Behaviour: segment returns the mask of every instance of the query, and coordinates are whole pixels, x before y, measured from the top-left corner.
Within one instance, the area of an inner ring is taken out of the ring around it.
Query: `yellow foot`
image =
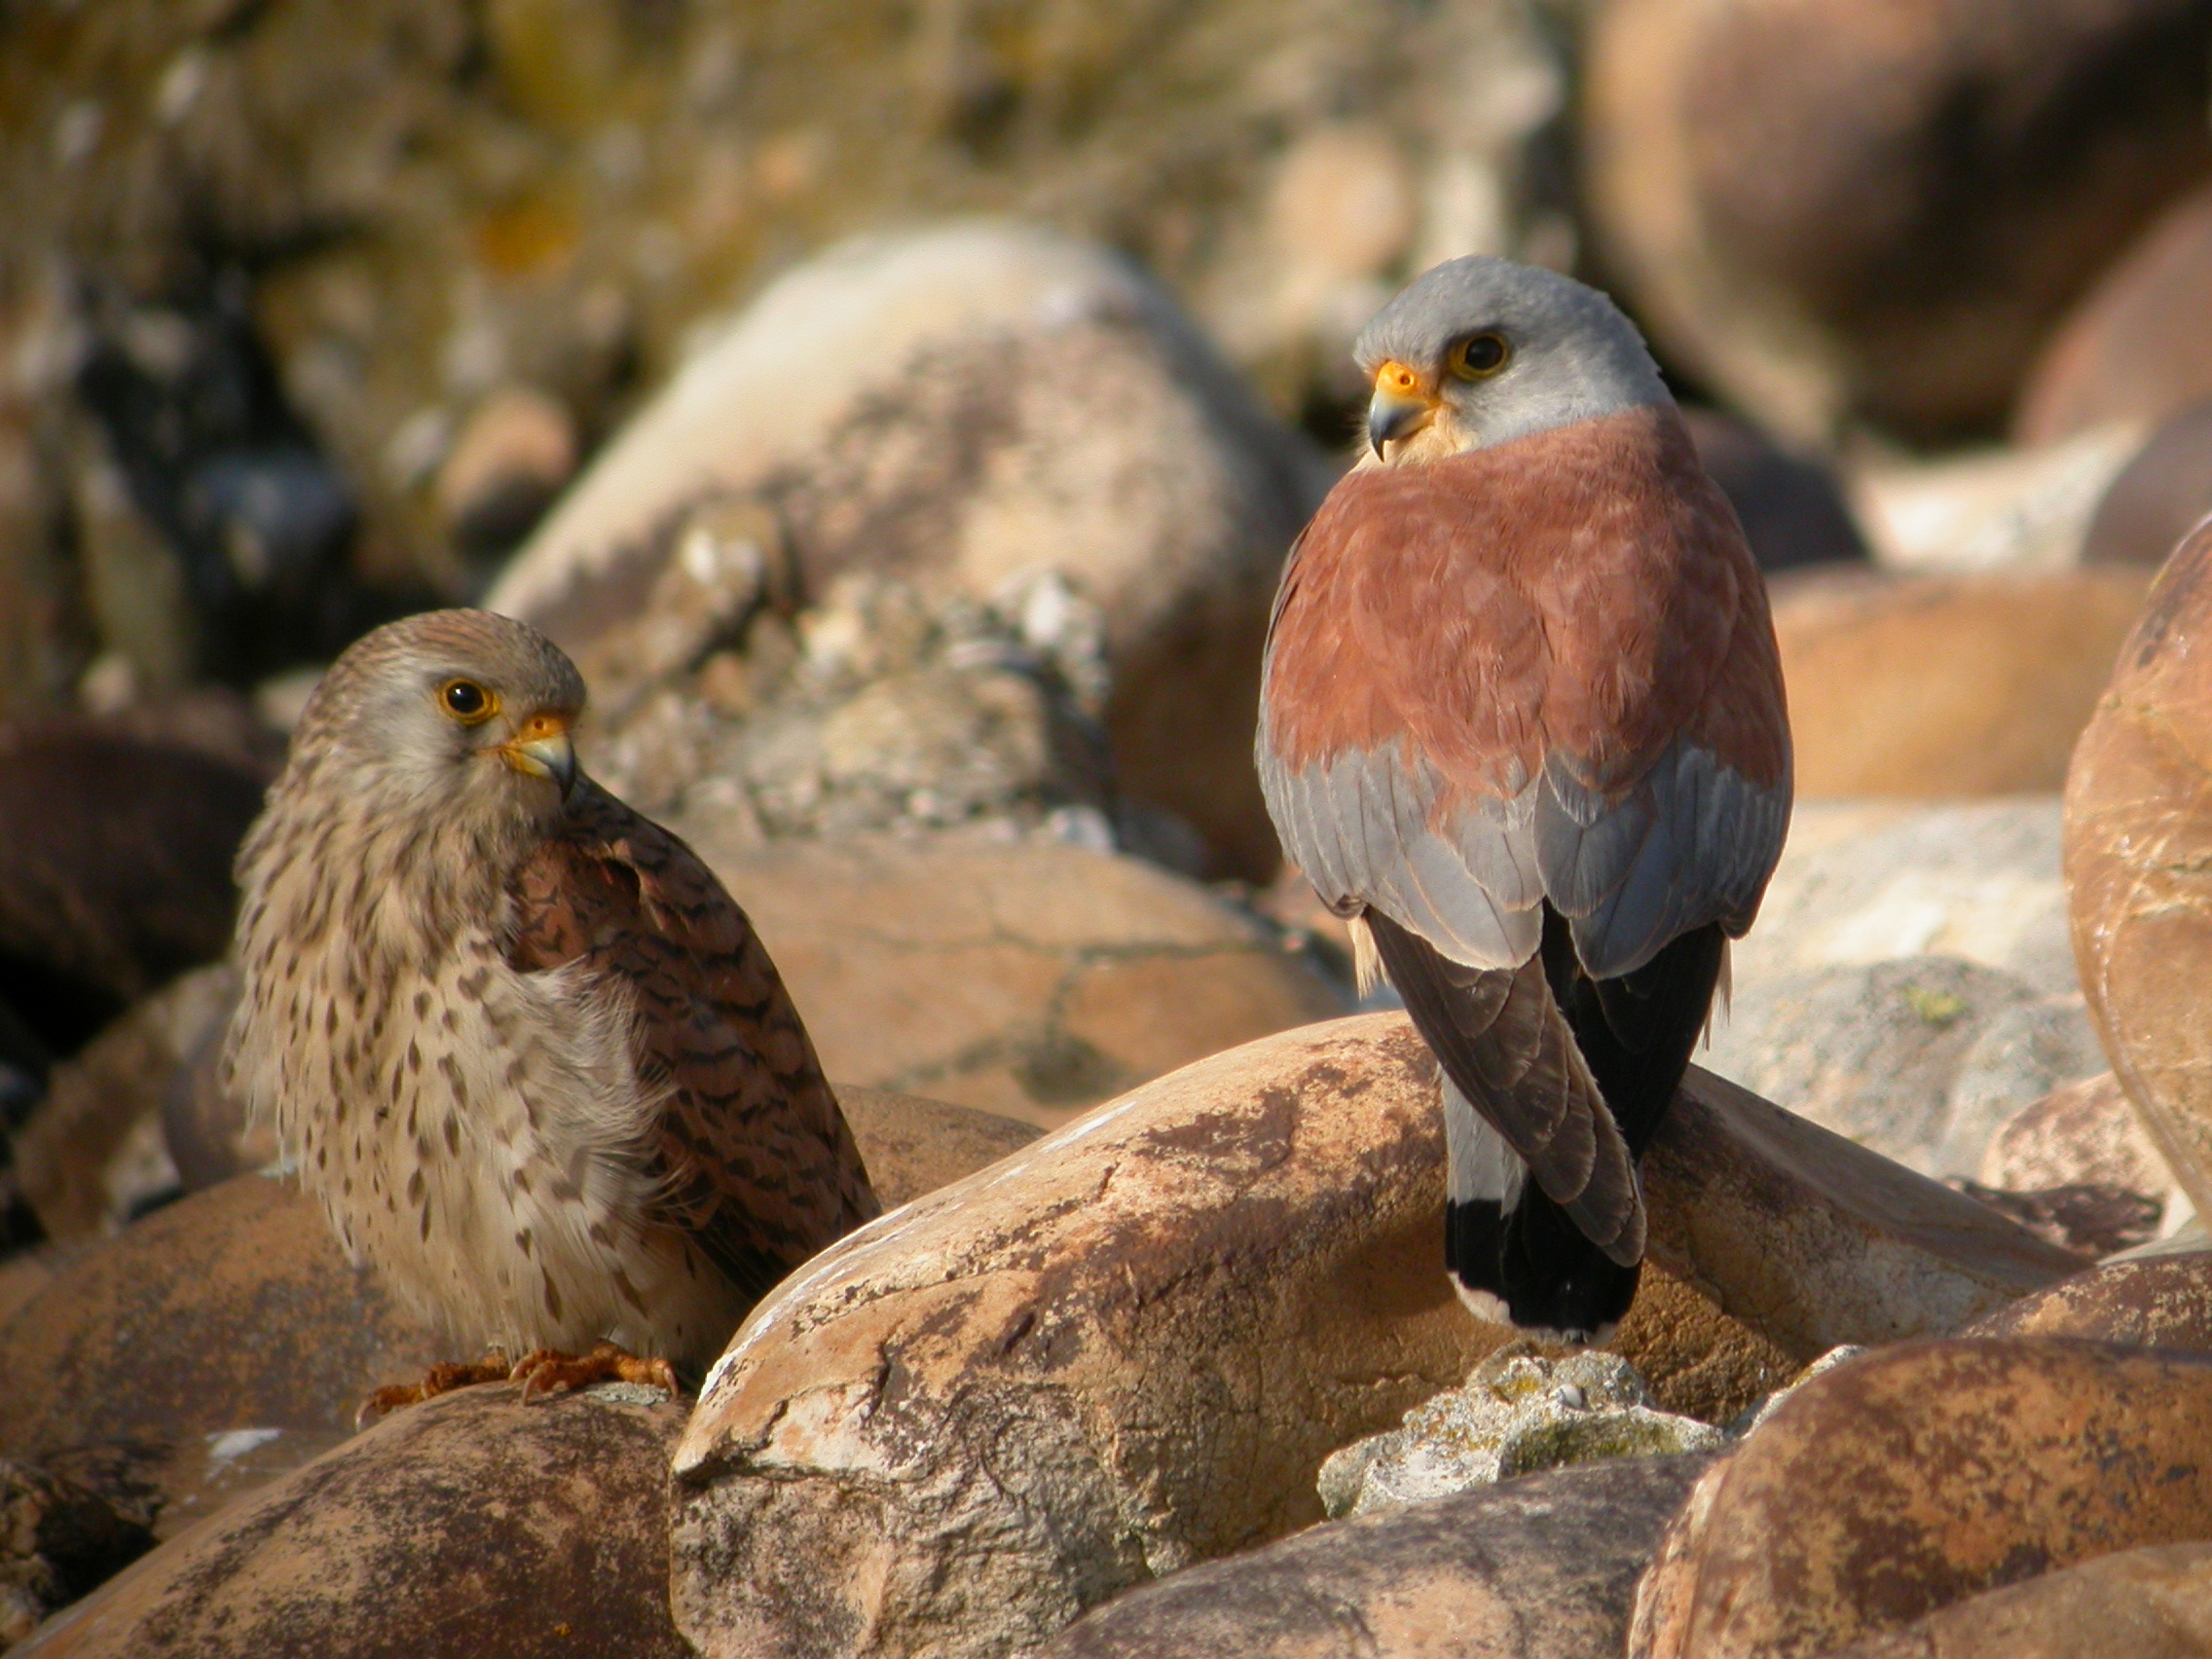
[[[484,1360],[472,1363],[446,1363],[433,1366],[418,1383],[386,1386],[375,1391],[364,1401],[355,1414],[355,1429],[393,1411],[461,1387],[507,1380],[513,1371],[503,1348],[490,1348]]]
[[[639,1357],[609,1342],[601,1342],[587,1354],[577,1356],[551,1349],[541,1349],[529,1355],[513,1367],[509,1376],[523,1383],[522,1398],[526,1405],[534,1394],[579,1389],[598,1382],[612,1381],[649,1384],[663,1388],[673,1397],[679,1392],[674,1371],[666,1359]]]

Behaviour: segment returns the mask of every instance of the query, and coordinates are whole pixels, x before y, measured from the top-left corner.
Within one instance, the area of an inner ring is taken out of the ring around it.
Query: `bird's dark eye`
[[[1484,332],[1454,345],[1448,356],[1448,366],[1452,373],[1461,379],[1472,380],[1486,378],[1503,367],[1509,354],[1507,344],[1500,335]]]
[[[438,694],[441,706],[451,717],[465,724],[475,724],[488,718],[496,711],[497,701],[493,694],[475,682],[464,679],[456,679],[443,683]]]

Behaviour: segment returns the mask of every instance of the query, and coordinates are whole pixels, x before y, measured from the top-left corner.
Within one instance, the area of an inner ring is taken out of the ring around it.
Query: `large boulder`
[[[1622,1651],[1636,1581],[1663,1527],[1709,1459],[1688,1456],[1639,1459],[1529,1476],[1498,1486],[1313,1529],[1250,1554],[1193,1568],[1120,1599],[1072,1625],[1044,1651],[1053,1659],[1612,1659]]]
[[[2212,511],[2212,385],[2208,385],[2206,399],[2189,405],[2159,425],[2115,477],[2099,500],[2085,534],[2081,555],[2085,562],[2131,564],[2155,568]]]
[[[1786,435],[1820,439],[1853,417],[1921,437],[1996,424],[2046,329],[2128,236],[2212,167],[2212,138],[2204,129],[2212,18],[2196,0],[1966,0],[1876,10],[1839,0],[1625,0],[1596,10],[1589,38],[1583,143],[1600,240],[1667,352]]]
[[[642,1659],[683,1659],[687,1651],[668,1619],[665,1458],[682,1424],[682,1409],[657,1390],[612,1388],[523,1406],[508,1389],[465,1389],[400,1413],[149,1555],[14,1651],[53,1659],[212,1659],[308,1651],[336,1658],[464,1652],[493,1659],[575,1649]]]
[[[2089,1008],[2120,1083],[2199,1215],[2212,1214],[2212,1084],[2201,1062],[2202,987],[2212,951],[2212,904],[2198,871],[2212,852],[2212,817],[2204,808],[2212,781],[2212,681],[2203,645],[2212,635],[2212,529],[2201,529],[2179,547],[2159,574],[2143,616],[2125,643],[2094,719],[2081,740],[2067,783],[2065,851],[2075,941]]]
[[[1632,1653],[1640,1659],[1810,1659],[1973,1596],[2117,1550],[2203,1538],[2212,1523],[2212,1494],[2200,1479],[2212,1416],[2212,1358],[2091,1343],[2010,1339],[1908,1344],[1856,1358],[1804,1384],[1699,1485],[1642,1587]]]
[[[2159,424],[2212,395],[2212,307],[2205,296],[2212,277],[2212,189],[2199,189],[2174,203],[2124,249],[2055,331],[2021,393],[2013,433],[2025,444],[2046,444],[2114,421]]]
[[[774,515],[803,596],[819,599],[842,572],[887,574],[979,601],[1039,567],[1055,570],[1102,608],[1115,683],[1104,713],[1123,783],[1133,795],[1186,816],[1236,870],[1264,874],[1276,856],[1248,754],[1260,651],[1276,570],[1327,479],[1316,458],[1261,411],[1163,291],[1107,251],[1019,224],[973,223],[846,244],[783,276],[633,420],[564,499],[490,594],[491,607],[537,622],[574,652],[634,617],[680,543],[686,515],[719,503],[755,502]]]
[[[1382,1014],[1289,1032],[1183,1068],[832,1247],[757,1308],[713,1371],[678,1455],[673,1586],[679,1626],[705,1654],[1014,1654],[1036,1646],[1090,1604],[1191,1564],[1263,1543],[1321,1515],[1313,1479],[1323,1457],[1457,1381],[1509,1333],[1472,1319],[1450,1293],[1435,1243],[1444,1164],[1433,1061],[1402,1015]],[[1946,1331],[2078,1266],[1985,1208],[1694,1070],[1645,1162],[1653,1260],[1801,1360],[1835,1346]]]
[[[2212,1353],[2212,1252],[2191,1251],[2137,1260],[2113,1261],[2027,1295],[1981,1317],[1959,1333],[1965,1336],[2009,1337],[2071,1337],[2200,1353]]]
[[[2148,576],[2129,567],[2101,568],[2041,574],[1912,575],[1852,571],[1791,574],[1774,585],[1774,618],[1789,704],[1799,794],[1806,796],[1903,795],[1948,797],[2056,790],[2075,741],[2091,715],[2119,645],[2142,607]]]

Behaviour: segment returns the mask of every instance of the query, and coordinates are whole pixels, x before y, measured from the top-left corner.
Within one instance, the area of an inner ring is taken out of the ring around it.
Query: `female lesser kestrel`
[[[485,611],[420,614],[374,632],[339,658],[304,710],[285,769],[239,858],[243,997],[231,1033],[232,1072],[251,1110],[268,1116],[350,1251],[457,1336],[528,1357],[512,1369],[530,1390],[617,1376],[663,1382],[710,1364],[750,1306],[789,1270],[878,1212],[866,1173],[798,1015],[744,914],[691,850],[578,773],[568,730],[586,695],[573,664],[534,628]],[[485,1377],[488,1367],[442,1367],[419,1389],[383,1390],[381,1405]]]

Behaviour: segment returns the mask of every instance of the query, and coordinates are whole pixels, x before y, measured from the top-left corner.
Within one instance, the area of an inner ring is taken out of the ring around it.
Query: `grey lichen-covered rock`
[[[1338,1518],[1429,1498],[1547,1468],[1612,1457],[1707,1451],[1725,1445],[1726,1432],[1693,1419],[1660,1412],[1632,1365],[1615,1354],[1588,1349],[1552,1360],[1520,1343],[1485,1358],[1462,1386],[1433,1397],[1407,1414],[1402,1426],[1343,1448],[1323,1462],[1316,1486],[1328,1514]]]

